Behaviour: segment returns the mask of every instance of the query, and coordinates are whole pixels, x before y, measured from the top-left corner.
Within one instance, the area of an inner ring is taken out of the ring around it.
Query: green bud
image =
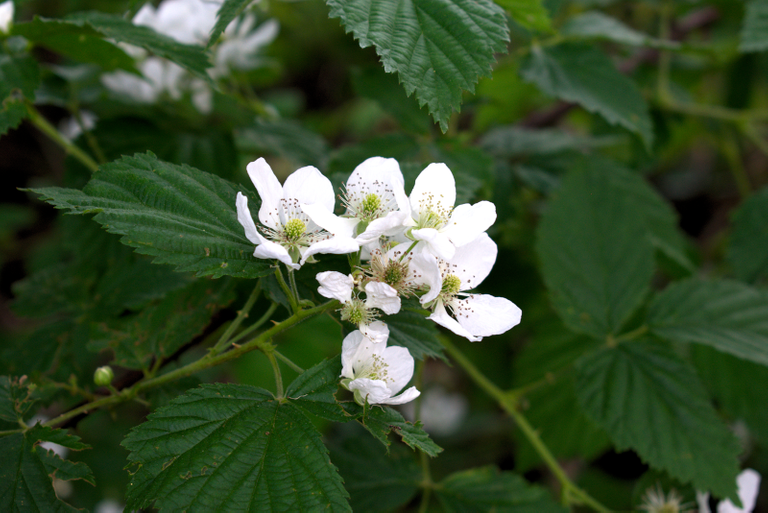
[[[110,366],[103,366],[96,369],[94,373],[94,383],[99,386],[106,386],[111,384],[114,377],[114,373]]]

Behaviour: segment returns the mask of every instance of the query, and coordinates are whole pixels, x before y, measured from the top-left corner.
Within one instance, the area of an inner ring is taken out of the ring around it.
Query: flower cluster
[[[200,112],[207,114],[212,110],[212,92],[206,81],[192,76],[180,66],[164,58],[148,55],[144,49],[121,43],[122,48],[136,60],[141,77],[124,71],[119,71],[103,75],[102,82],[109,89],[140,103],[156,103],[164,94],[177,101],[185,92],[191,94],[193,103]],[[137,12],[133,19],[134,24],[148,27],[181,43],[204,46],[217,19],[217,14],[224,0],[165,0],[156,8],[147,3]],[[258,67],[261,63],[254,57],[260,48],[270,43],[277,36],[278,24],[275,20],[268,20],[255,29],[256,19],[251,12],[227,26],[222,40],[214,49],[213,60],[214,67],[208,72],[212,79],[222,78],[235,69],[246,70]]]
[[[397,160],[373,156],[358,166],[345,185],[341,199],[345,212],[339,216],[334,213],[335,199],[331,182],[314,167],[304,167],[291,174],[282,187],[264,158],[248,164],[247,171],[262,200],[257,226],[248,208],[248,199],[242,192],[237,195],[237,215],[248,239],[255,244],[254,257],[279,260],[292,270],[299,268],[320,253],[353,254],[352,261],[360,263],[348,273],[328,271],[317,274],[320,295],[342,303],[341,318],[358,327],[344,339],[342,354],[342,384],[354,393],[360,404],[400,404],[411,400],[419,394],[415,387],[395,396],[412,377],[413,358],[406,348],[386,346],[390,330],[379,318],[381,314],[392,315],[400,311],[402,298],[415,297],[429,313],[430,319],[472,342],[505,332],[521,322],[521,310],[508,299],[470,292],[488,276],[497,258],[497,246],[485,232],[496,220],[495,206],[487,201],[455,206],[456,190],[454,176],[445,164],[430,164],[418,176],[410,196],[405,193],[403,176]]]

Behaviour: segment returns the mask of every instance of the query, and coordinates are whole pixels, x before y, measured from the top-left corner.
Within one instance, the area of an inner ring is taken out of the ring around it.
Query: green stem
[[[91,130],[86,127],[79,108],[74,108],[73,114],[82,132],[89,147],[96,157],[99,164],[105,164],[107,161],[103,152],[95,138]]]
[[[276,385],[277,393],[276,397],[279,401],[284,398],[284,394],[283,383],[280,369],[274,353],[274,346],[265,344],[260,348],[267,357],[272,367]]]
[[[292,369],[300,374],[304,372],[304,370],[288,358],[281,353],[275,349],[273,352],[276,357],[282,361]]]
[[[295,273],[293,269],[287,269],[291,290],[298,305],[301,301],[295,277]]]
[[[298,301],[290,289],[283,276],[278,263],[276,267],[275,275],[279,285],[286,296],[290,304],[293,313],[296,313],[299,309]]]
[[[613,340],[614,344],[616,344],[630,340],[635,339],[645,334],[649,331],[649,326],[646,324],[644,324],[631,331],[622,334],[617,336]]]
[[[741,124],[740,128],[742,132],[764,155],[768,156],[768,142],[765,141],[757,131],[752,123],[746,123],[742,125]]]
[[[742,161],[741,152],[737,141],[729,127],[726,127],[721,131],[724,132],[720,144],[721,150],[727,161],[729,169],[742,199],[749,197],[752,189],[747,172]]]
[[[61,135],[56,128],[51,125],[40,113],[31,102],[27,102],[27,108],[30,121],[41,131],[61,147],[67,154],[71,155],[79,161],[93,173],[98,169],[98,164],[88,155]]]
[[[237,317],[236,317],[211,350],[212,354],[220,354],[227,346],[231,337],[248,315],[258,298],[261,292],[261,281],[259,280],[253,290],[242,309],[238,311]]]
[[[416,239],[409,247],[399,258],[399,263],[400,261],[401,263],[405,256],[409,254],[420,241]]]
[[[118,396],[113,395],[96,400],[63,413],[57,417],[45,423],[45,426],[55,426],[81,414],[97,409],[114,405],[131,400],[140,393],[175,380],[227,362],[256,349],[260,349],[263,344],[284,331],[309,318],[316,316],[333,309],[338,308],[339,303],[336,299],[309,309],[299,310],[283,321],[273,326],[245,344],[218,355],[209,354],[196,361],[157,377],[140,381],[131,387],[121,390]]]
[[[578,501],[601,513],[608,513],[610,510],[598,502],[574,484],[568,477],[555,458],[541,439],[536,431],[522,414],[517,409],[517,405],[510,396],[494,384],[474,366],[472,362],[447,339],[442,338],[442,344],[454,360],[466,371],[476,384],[497,401],[504,411],[511,416],[521,431],[531,444],[563,488],[563,497],[566,502]]]
[[[252,325],[245,329],[236,336],[230,341],[231,344],[235,344],[260,327],[267,321],[271,318],[272,315],[279,306],[277,303],[272,303],[266,312]]]
[[[427,454],[420,450],[420,460],[422,475],[422,480],[421,485],[423,489],[419,512],[424,513],[427,511],[431,496],[431,492],[434,484],[431,477],[431,471],[429,458]],[[415,375],[416,375],[414,385],[420,390],[422,389],[423,381],[424,360],[418,362]],[[420,420],[422,400],[423,396],[419,395],[415,401],[414,416],[416,420]]]

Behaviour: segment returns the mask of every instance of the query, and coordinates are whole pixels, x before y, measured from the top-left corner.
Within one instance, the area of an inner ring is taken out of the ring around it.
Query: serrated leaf
[[[0,419],[17,425],[19,420],[23,421],[27,412],[34,405],[34,401],[31,396],[31,391],[21,378],[12,378],[8,376],[0,376]]]
[[[368,406],[367,410],[355,403],[345,403],[344,408],[347,413],[354,416],[374,437],[387,447],[391,444],[387,436],[392,432],[400,436],[404,443],[413,449],[418,449],[433,457],[437,456],[443,449],[433,442],[427,433],[423,430],[420,422],[413,424],[405,420],[401,414],[391,408],[378,405]]]
[[[734,273],[739,279],[749,282],[768,277],[768,188],[763,188],[761,191],[747,199],[734,213],[732,219],[733,229],[727,255],[728,260],[732,267]]]
[[[69,434],[66,430],[53,428],[44,426],[38,423],[27,432],[27,436],[39,441],[51,442],[68,448],[77,451],[91,448],[88,444],[81,442],[78,436]]]
[[[593,46],[573,43],[566,43],[553,47],[534,46],[521,65],[520,73],[524,80],[535,84],[548,95],[579,104],[589,111],[598,113],[610,123],[620,125],[641,137],[648,150],[653,144],[653,128],[647,104],[635,82],[621,74],[603,52]]]
[[[37,62],[31,55],[16,56],[0,53],[0,135],[4,134],[10,129],[16,128],[27,115],[27,109],[25,103],[25,99],[33,101],[35,97],[35,90],[40,86],[40,70]]]
[[[412,356],[417,359],[422,360],[426,357],[445,359],[442,346],[437,337],[439,333],[434,322],[426,318],[423,313],[406,310],[406,304],[398,314],[388,316],[384,319],[390,331],[389,340],[390,344],[399,345],[407,348]]]
[[[759,52],[768,49],[768,0],[751,0],[746,5],[745,13],[740,38],[739,51],[744,52]]]
[[[587,355],[577,362],[577,394],[580,403],[587,415],[607,432],[619,451],[632,448],[650,466],[665,471],[684,482],[692,482],[699,490],[708,490],[720,497],[736,498],[736,477],[739,471],[738,456],[741,450],[739,443],[723,422],[719,419],[693,369],[666,346],[648,341],[639,341],[623,344]]]
[[[153,360],[169,357],[200,334],[210,322],[213,315],[222,308],[228,305],[234,298],[231,281],[199,279],[182,289],[169,293],[161,300],[145,308],[133,316],[122,316],[118,319],[94,324],[88,349],[96,352],[110,347],[114,352],[114,363],[124,368],[148,370]]]
[[[260,511],[313,510],[350,511],[341,479],[328,457],[328,452],[308,418],[290,403],[280,403],[268,391],[245,385],[209,384],[189,391],[149,416],[148,421],[134,428],[122,443],[131,453],[127,459],[137,466],[126,497],[128,508],[148,507],[152,504],[159,509],[195,511]]]
[[[546,489],[530,485],[521,477],[511,472],[500,472],[497,468],[488,466],[457,472],[447,477],[434,490],[446,512],[455,513],[481,513],[491,511],[523,513],[564,513],[568,510],[557,504]]]
[[[227,26],[251,4],[254,0],[225,0],[217,12],[217,17],[216,22],[211,31],[209,41],[205,48],[209,48],[217,42],[222,33],[226,30]]]
[[[672,41],[661,41],[635,30],[616,19],[598,11],[588,11],[571,18],[561,27],[560,34],[564,36],[587,38],[607,39],[615,42],[635,46],[647,46],[659,48],[679,48],[680,44]]]
[[[203,48],[199,46],[183,44],[167,36],[160,34],[148,27],[135,25],[129,20],[117,15],[113,15],[95,11],[71,14],[63,20],[82,26],[88,25],[107,38],[141,47],[156,55],[170,60],[206,81],[211,81],[206,71],[210,65],[208,57]]]
[[[69,57],[77,61],[94,63],[100,66],[105,71],[120,69],[131,71],[136,71],[135,60],[118,46],[108,41],[104,40],[102,34],[90,27],[76,24],[72,22],[60,19],[51,19],[35,16],[31,22],[14,24],[14,34],[23,36],[32,42],[59,54]]]
[[[552,32],[551,22],[548,11],[544,6],[542,0],[496,0],[496,3],[508,11],[513,19],[518,23],[524,27],[542,32]]]
[[[78,510],[58,499],[53,488],[52,475],[68,480],[73,479],[82,479],[93,484],[94,478],[89,468],[84,463],[74,463],[61,459],[53,453],[45,450],[38,446],[40,439],[37,435],[42,432],[39,425],[23,433],[18,433],[0,438],[0,510],[11,512],[35,512],[39,511],[54,512],[74,512]],[[59,434],[53,435],[48,433],[47,437],[62,438]]]
[[[570,172],[552,200],[538,227],[536,249],[542,264],[541,270],[556,310],[567,326],[573,330],[589,334],[597,338],[604,338],[610,334],[617,334],[647,293],[654,268],[653,248],[646,235],[646,229],[636,210],[620,195],[605,172],[600,167]]]
[[[353,418],[345,413],[341,406],[336,400],[335,395],[339,388],[341,365],[340,357],[327,359],[304,372],[295,379],[286,390],[286,396],[297,406],[313,414],[326,419],[338,422],[347,422]]]
[[[490,74],[495,52],[505,52],[509,36],[503,11],[490,0],[408,0],[402,3],[394,3],[387,0],[326,0],[332,18],[341,18],[347,32],[352,32],[362,48],[374,45],[386,72],[397,72],[407,94],[415,93],[420,106],[427,105],[430,113],[445,133],[448,128],[448,121],[453,111],[459,111],[463,89],[472,92],[479,77]]]
[[[271,274],[270,262],[253,258],[253,244],[248,241],[236,217],[235,198],[238,190],[245,190],[214,175],[186,166],[180,166],[159,161],[152,153],[123,158],[102,166],[82,191],[52,187],[32,190],[57,208],[69,210],[73,214],[98,214],[93,218],[109,232],[124,235],[120,242],[135,248],[137,252],[156,256],[154,262],[175,265],[177,270],[194,272],[199,276],[211,275],[215,277],[230,276],[245,278],[255,278]],[[246,192],[254,204],[257,195]],[[258,208],[256,203],[251,209]]]
[[[692,279],[672,284],[654,298],[649,307],[647,321],[651,331],[659,337],[681,342],[703,344],[744,359],[768,366],[768,293],[738,282],[726,280],[708,281]]]
[[[354,511],[369,512],[390,512],[408,503],[416,493],[422,480],[422,474],[411,451],[401,445],[393,446],[387,451],[374,439],[364,432],[360,426],[350,424],[358,429],[348,434],[339,442],[330,444],[331,456],[345,482],[345,488],[350,494],[350,502]],[[376,471],[370,472],[373,467]]]

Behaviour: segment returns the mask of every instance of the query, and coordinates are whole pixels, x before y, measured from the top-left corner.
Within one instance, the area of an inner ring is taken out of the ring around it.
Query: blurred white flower
[[[8,0],[0,4],[0,33],[9,33],[12,26],[14,15],[14,4],[12,0]]]
[[[426,390],[421,398],[420,419],[415,419],[415,409],[412,403],[402,406],[402,412],[407,419],[413,421],[418,420],[422,422],[425,431],[431,434],[441,436],[447,436],[456,432],[466,416],[468,409],[468,400],[461,394],[447,392],[442,386],[435,386]]]
[[[427,251],[445,260],[453,258],[456,248],[469,243],[491,226],[496,221],[496,209],[493,203],[484,200],[473,205],[463,204],[454,208],[456,193],[455,181],[452,173],[446,165],[441,163],[433,163],[426,167],[417,178],[409,198],[411,210],[410,217],[405,222],[410,228],[406,233],[411,240],[424,242]]]
[[[497,254],[497,246],[486,233],[481,233],[474,241],[456,248],[453,258],[443,259],[438,257],[414,259],[411,264],[416,267],[423,280],[429,286],[429,291],[420,298],[422,305],[433,312],[428,318],[471,341],[479,341],[484,337],[504,333],[519,323],[521,319],[521,309],[507,299],[484,294],[471,294],[464,292],[479,285],[489,274],[496,260]]]
[[[308,166],[298,169],[286,179],[284,186],[280,184],[270,167],[262,157],[246,166],[248,173],[258,192],[262,202],[258,215],[264,236],[258,231],[248,208],[246,196],[238,192],[236,201],[238,220],[245,230],[246,237],[256,245],[254,257],[266,259],[277,259],[293,269],[298,269],[313,255],[319,253],[345,254],[357,251],[359,247],[352,238],[334,237],[332,232],[328,232],[311,220],[304,211],[305,205],[314,204],[329,211],[333,211],[335,199],[331,182],[314,167]]]
[[[59,124],[58,128],[61,135],[66,139],[70,141],[74,140],[82,134],[84,128],[89,131],[94,128],[98,118],[93,112],[87,111],[80,111],[80,117],[83,126],[81,127],[80,122],[73,116],[63,119]]]
[[[738,495],[742,504],[741,508],[737,507],[728,499],[720,502],[717,507],[717,513],[750,513],[754,510],[759,490],[761,478],[760,474],[752,469],[744,469],[737,478]],[[699,509],[699,513],[711,513],[709,507],[709,493],[698,491],[696,496]]]
[[[669,494],[665,494],[664,490],[658,482],[657,485],[646,490],[642,498],[642,503],[638,508],[649,513],[683,513],[687,511],[690,504],[682,502],[683,498],[675,489],[671,489]]]
[[[93,513],[124,513],[125,505],[118,502],[112,499],[104,499],[96,504],[94,507]]]
[[[397,395],[412,378],[414,370],[414,359],[406,348],[397,346],[387,347],[386,342],[375,342],[358,331],[354,331],[344,338],[342,349],[342,386],[353,392],[355,400],[358,404],[404,404],[418,397],[420,393],[414,386]]]

